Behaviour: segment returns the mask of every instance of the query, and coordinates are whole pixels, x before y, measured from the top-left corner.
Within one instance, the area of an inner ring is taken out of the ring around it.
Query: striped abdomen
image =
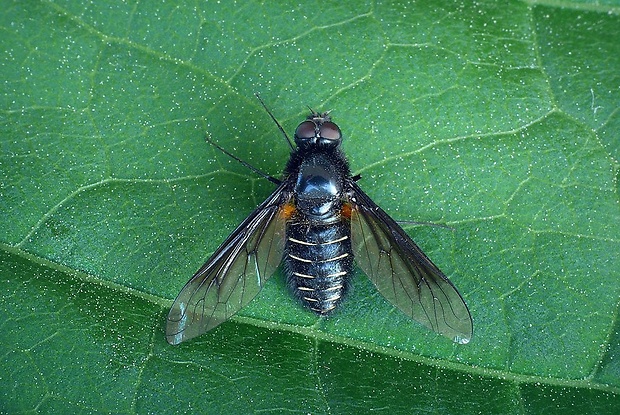
[[[343,223],[336,223],[315,225],[292,223],[288,224],[284,260],[288,283],[294,293],[304,305],[319,314],[328,314],[339,304],[347,288],[348,278],[351,273],[353,261],[350,234],[350,228]]]

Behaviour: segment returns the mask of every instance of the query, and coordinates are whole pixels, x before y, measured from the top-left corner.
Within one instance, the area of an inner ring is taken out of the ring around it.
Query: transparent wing
[[[169,343],[175,345],[204,333],[227,320],[253,299],[278,266],[282,259],[285,233],[285,220],[280,211],[281,206],[289,200],[282,183],[270,197],[245,219],[186,284],[175,300],[167,317],[166,338]]]
[[[458,343],[464,344],[469,342],[473,333],[472,320],[466,304],[454,285],[431,261],[396,222],[371,200],[356,184],[352,182],[350,200],[352,207],[351,225],[353,250],[357,264],[369,277],[383,296],[407,315],[418,322]]]

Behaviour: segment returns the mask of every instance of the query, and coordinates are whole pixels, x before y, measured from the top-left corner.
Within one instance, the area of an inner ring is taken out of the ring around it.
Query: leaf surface
[[[620,223],[618,176],[620,140],[620,5],[617,1],[531,2],[282,2],[144,2],[3,1],[0,68],[0,308],[4,315],[0,332],[0,413],[275,413],[616,414],[620,405],[619,245]],[[407,319],[382,298],[360,272],[342,309],[329,319],[318,319],[293,301],[281,277],[272,278],[257,298],[234,319],[192,342],[173,347],[164,340],[165,315],[180,288],[243,218],[271,192],[273,185],[205,143],[204,134],[264,172],[277,176],[287,160],[288,146],[252,94],[259,91],[289,135],[308,110],[329,110],[345,136],[344,148],[364,190],[395,219],[405,221],[407,231],[461,291],[473,314],[473,342],[461,347]],[[411,220],[445,224],[453,229],[412,225]]]

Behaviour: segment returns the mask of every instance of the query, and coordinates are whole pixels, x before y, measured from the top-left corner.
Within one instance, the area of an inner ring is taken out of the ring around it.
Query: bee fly
[[[348,289],[354,261],[372,281],[383,296],[409,317],[458,343],[468,343],[473,333],[471,316],[463,299],[453,284],[431,261],[396,222],[367,196],[356,183],[360,177],[351,175],[347,160],[340,148],[343,135],[328,113],[312,113],[298,125],[294,135],[294,146],[276,119],[257,95],[261,103],[289,143],[291,153],[282,181],[267,175],[213,143],[220,150],[277,185],[275,191],[243,221],[187,283],[176,298],[167,318],[166,338],[169,343],[175,345],[202,334],[227,320],[252,300],[282,262],[288,285],[302,304],[319,315],[328,315],[340,304]]]

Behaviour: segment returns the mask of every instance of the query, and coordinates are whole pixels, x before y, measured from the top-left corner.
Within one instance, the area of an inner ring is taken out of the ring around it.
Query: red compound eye
[[[302,139],[310,139],[316,137],[316,124],[311,121],[304,121],[298,126],[295,132],[295,137]]]

